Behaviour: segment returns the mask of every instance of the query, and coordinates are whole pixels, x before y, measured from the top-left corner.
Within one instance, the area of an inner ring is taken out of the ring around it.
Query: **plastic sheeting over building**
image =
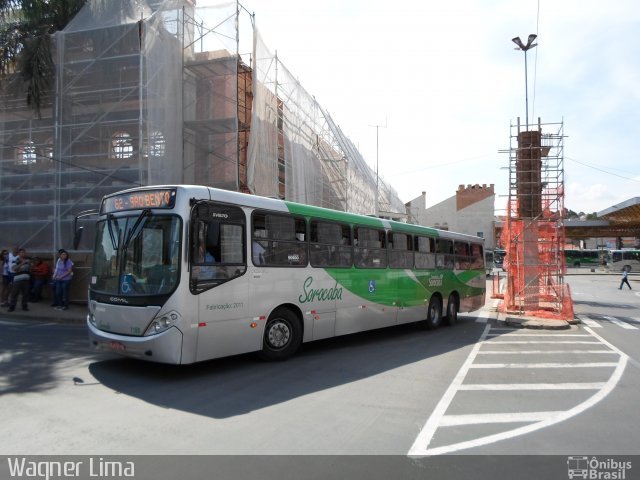
[[[18,77],[3,80],[0,120],[0,245],[20,244],[32,251],[50,251],[71,247],[74,217],[83,211],[98,207],[102,196],[125,188],[154,184],[190,183],[248,192],[364,214],[375,214],[377,176],[332,118],[269,50],[257,32],[253,17],[236,2],[213,6],[199,6],[188,0],[123,0],[106,2],[90,1],[54,40],[55,79],[38,115],[26,107],[24,97],[13,90]],[[379,211],[404,213],[404,205],[390,187],[379,181]],[[90,251],[93,220],[79,220],[88,231],[80,248]],[[241,53],[242,37],[251,48]]]

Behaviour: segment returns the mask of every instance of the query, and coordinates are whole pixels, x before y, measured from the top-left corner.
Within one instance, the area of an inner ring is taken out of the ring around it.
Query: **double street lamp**
[[[527,70],[527,52],[528,50],[537,46],[537,44],[533,43],[536,40],[537,36],[536,34],[529,34],[526,45],[521,41],[520,37],[516,37],[511,40],[517,45],[516,50],[520,50],[524,51],[525,57],[525,92],[526,114],[526,128],[528,132],[528,86],[527,77],[528,79]]]

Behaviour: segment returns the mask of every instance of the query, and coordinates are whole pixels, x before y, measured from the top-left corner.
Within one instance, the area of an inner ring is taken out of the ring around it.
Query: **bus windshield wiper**
[[[136,220],[133,226],[130,230],[126,240],[124,244],[126,249],[132,239],[138,236],[143,227],[146,222],[145,219],[151,216],[151,209],[144,209],[140,214]]]
[[[112,244],[113,250],[117,251],[119,247],[119,241],[120,235],[118,231],[118,237],[116,238],[114,231],[113,222],[115,221],[115,217],[111,214],[107,216],[107,222],[108,230]]]

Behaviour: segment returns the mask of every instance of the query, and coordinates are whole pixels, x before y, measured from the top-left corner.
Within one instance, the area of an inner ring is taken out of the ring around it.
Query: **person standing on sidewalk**
[[[21,296],[21,300],[22,310],[29,311],[27,302],[29,297],[30,285],[30,272],[31,264],[30,260],[26,255],[26,250],[22,248],[18,250],[18,256],[14,261],[11,270],[14,274],[9,302],[8,312],[13,312],[17,304],[18,296]]]
[[[0,302],[2,307],[8,307],[8,300],[11,288],[12,276],[13,276],[10,270],[11,264],[9,258],[9,251],[5,249],[2,252],[0,258],[0,266],[2,277],[2,283],[0,289]]]
[[[74,264],[69,257],[68,253],[63,248],[58,251],[59,258],[57,260],[53,276],[54,289],[55,295],[55,300],[52,306],[59,310],[67,310],[69,301],[69,289],[70,283],[73,277],[73,268]]]
[[[628,280],[628,273],[626,268],[623,268],[622,272],[622,276],[621,283],[619,289],[622,289],[623,286],[626,282],[626,284],[629,288],[631,291],[631,287]]]
[[[42,299],[42,292],[44,285],[46,285],[49,280],[51,272],[50,266],[39,257],[34,257],[31,269],[32,282],[31,283],[31,302],[36,303]]]
[[[18,247],[15,247],[10,253],[3,249],[3,268],[2,273],[3,277],[2,281],[1,306],[5,307],[9,307],[9,296],[11,292],[14,273],[12,271],[12,267],[17,257],[18,259]],[[5,257],[5,252],[7,253]]]

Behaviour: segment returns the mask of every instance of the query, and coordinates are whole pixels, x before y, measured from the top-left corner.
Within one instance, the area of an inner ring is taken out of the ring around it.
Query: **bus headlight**
[[[89,321],[93,326],[97,327],[97,325],[94,314],[93,313],[89,313],[87,316],[88,323]]]
[[[145,332],[144,336],[154,335],[162,332],[168,329],[176,324],[180,320],[180,316],[176,311],[172,311],[161,315],[153,320]]]

